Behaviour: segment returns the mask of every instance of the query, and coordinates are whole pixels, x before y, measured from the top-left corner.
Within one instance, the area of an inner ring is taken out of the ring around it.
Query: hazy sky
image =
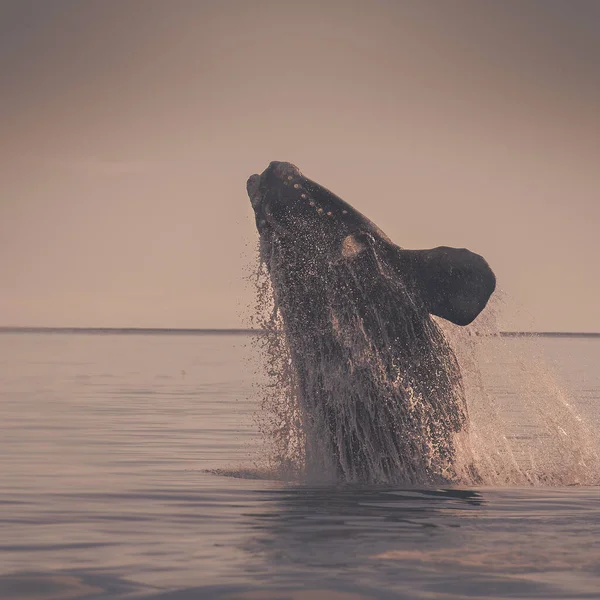
[[[498,275],[499,286],[522,310],[510,327],[600,332],[600,2],[581,0],[364,1],[0,0],[0,325],[220,327],[242,326],[253,295],[243,279],[254,258],[257,235],[245,189],[246,178],[275,159],[295,162],[305,174],[333,190],[376,222],[395,242],[404,247],[465,246],[485,256]]]

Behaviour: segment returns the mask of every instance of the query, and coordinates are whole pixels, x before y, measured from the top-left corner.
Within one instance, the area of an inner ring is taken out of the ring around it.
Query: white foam
[[[598,439],[573,407],[568,395],[557,382],[531,338],[524,340],[500,337],[497,324],[497,315],[503,305],[502,295],[498,292],[483,313],[471,326],[461,328],[436,318],[459,359],[469,414],[468,424],[455,438],[457,454],[451,478],[458,484],[505,486],[540,485],[595,485],[600,483],[600,463]],[[256,420],[264,440],[263,453],[256,468],[277,474],[279,478],[314,482],[331,481],[339,477],[315,419],[308,418],[297,391],[295,376],[280,314],[275,303],[267,268],[261,263],[253,280],[257,291],[257,307],[251,323],[266,332],[255,339],[255,348],[266,377],[256,391],[261,401]],[[395,447],[379,437],[376,442],[363,435],[362,444],[372,449],[374,470],[382,446],[388,450]],[[355,432],[361,431],[360,423],[355,423],[341,397],[338,409],[345,427],[354,427]],[[437,452],[435,436],[429,436],[423,431],[423,452],[433,455]],[[427,407],[419,398],[413,398],[415,406]],[[326,374],[333,379],[345,376],[340,372]],[[357,347],[357,354],[366,351]],[[348,435],[344,429],[339,435]]]

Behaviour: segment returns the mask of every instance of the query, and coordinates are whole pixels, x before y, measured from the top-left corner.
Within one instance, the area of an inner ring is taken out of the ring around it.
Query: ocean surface
[[[263,463],[263,441],[256,420],[264,381],[256,365],[256,350],[249,335],[205,335],[17,333],[0,333],[0,599],[56,600],[105,598],[327,600],[498,598],[600,598],[600,478],[594,458],[600,449],[600,338],[551,337],[503,339],[500,354],[491,340],[471,340],[471,354],[482,364],[472,372],[474,454],[489,477],[485,486],[460,485],[437,488],[335,486],[282,480]]]

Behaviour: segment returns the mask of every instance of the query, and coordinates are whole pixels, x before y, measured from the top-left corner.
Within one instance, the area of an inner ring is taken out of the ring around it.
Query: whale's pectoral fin
[[[422,298],[429,312],[459,325],[468,325],[476,318],[486,305],[496,286],[495,275],[483,257],[466,249],[446,247],[439,247],[429,250],[399,250],[402,261],[412,275],[413,285]]]

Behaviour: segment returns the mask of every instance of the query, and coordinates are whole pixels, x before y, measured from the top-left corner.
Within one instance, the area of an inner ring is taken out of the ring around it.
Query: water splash
[[[436,318],[437,323],[452,346],[460,367],[468,412],[468,424],[452,436],[456,456],[446,471],[438,470],[439,478],[433,477],[426,466],[437,462],[444,449],[437,446],[435,428],[447,426],[435,421],[447,417],[443,412],[429,419],[426,414],[430,407],[418,392],[410,394],[410,385],[406,387],[410,409],[419,415],[418,421],[425,424],[416,434],[420,436],[420,458],[395,456],[398,478],[390,477],[390,470],[386,468],[369,480],[376,483],[417,482],[435,484],[443,480],[459,484],[505,486],[534,485],[597,485],[600,481],[600,462],[598,441],[574,408],[567,394],[558,383],[531,338],[524,340],[500,337],[497,324],[498,315],[505,305],[501,293],[471,326],[460,328]],[[251,325],[265,331],[253,343],[266,377],[256,391],[261,403],[256,420],[264,441],[264,451],[259,469],[274,473],[279,478],[314,482],[340,480],[332,459],[332,450],[324,441],[323,428],[328,417],[322,414],[320,420],[314,418],[315,405],[309,412],[303,402],[280,312],[274,298],[270,277],[265,264],[261,262],[252,278],[258,297]],[[340,435],[347,436],[349,431],[360,432],[363,449],[368,456],[376,456],[382,449],[389,454],[398,450],[398,444],[370,438],[376,434],[371,430],[362,430],[356,414],[349,414],[342,395],[338,404],[336,417],[343,426]],[[353,340],[355,359],[369,361],[372,368],[378,357],[357,340]],[[334,386],[343,391],[344,370],[335,372],[330,365],[323,365]],[[422,471],[406,476],[406,463],[417,464]],[[382,387],[381,396],[368,401],[385,401],[386,393]],[[393,410],[377,413],[395,419]],[[387,428],[393,434],[404,435],[400,429]],[[414,451],[415,445],[405,447],[408,452]],[[399,420],[399,427],[406,418],[404,413]]]
[[[544,485],[600,485],[600,440],[576,409],[569,394],[560,383],[543,354],[539,337],[516,338],[500,336],[497,323],[511,308],[504,293],[498,292],[484,312],[472,325],[462,328],[440,323],[458,358],[463,378],[469,413],[469,429],[458,445],[458,460],[475,464],[482,484],[495,486]]]
[[[306,460],[305,452],[306,440],[296,388],[290,353],[284,333],[282,318],[275,305],[271,281],[264,262],[258,262],[249,279],[255,291],[255,309],[250,317],[251,326],[263,332],[252,340],[256,359],[255,368],[261,376],[255,385],[255,393],[259,401],[259,407],[255,415],[255,421],[263,441],[262,454],[255,460],[256,468],[264,472],[271,472],[275,478],[293,480],[300,479],[305,470]]]

